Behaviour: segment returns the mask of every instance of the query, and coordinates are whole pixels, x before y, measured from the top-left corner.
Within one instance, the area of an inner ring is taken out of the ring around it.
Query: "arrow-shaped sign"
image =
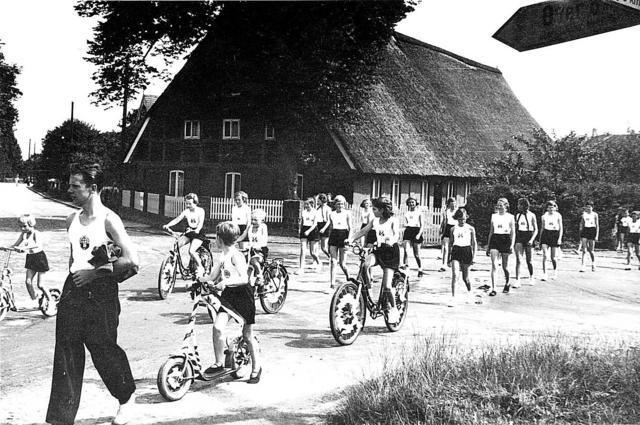
[[[492,36],[498,40],[519,51],[524,51],[552,45],[640,24],[640,12],[618,4],[619,3],[640,3],[640,0],[611,0],[617,3],[612,3],[602,0],[553,0],[522,7]]]

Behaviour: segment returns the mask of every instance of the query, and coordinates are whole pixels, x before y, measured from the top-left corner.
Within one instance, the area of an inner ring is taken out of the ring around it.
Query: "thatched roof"
[[[516,98],[499,70],[478,63],[398,33],[390,44],[380,65],[381,82],[373,87],[368,102],[357,114],[357,120],[332,126],[333,136],[340,142],[356,169],[364,173],[428,176],[478,177],[483,175],[482,163],[495,159],[503,150],[503,142],[512,140],[514,135],[528,135],[538,125]]]

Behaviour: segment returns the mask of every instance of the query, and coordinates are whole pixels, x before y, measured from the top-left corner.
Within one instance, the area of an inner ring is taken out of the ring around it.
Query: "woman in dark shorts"
[[[304,201],[303,210],[301,214],[300,243],[299,269],[297,274],[304,274],[304,263],[308,247],[308,249],[313,260],[316,266],[316,271],[321,272],[321,263],[317,253],[317,249],[319,238],[318,230],[316,220],[315,200],[311,196]]]
[[[354,240],[359,239],[372,229],[376,231],[376,242],[377,248],[374,252],[374,257],[369,259],[363,266],[367,269],[362,272],[366,285],[370,285],[370,275],[369,268],[378,264],[383,270],[383,286],[388,303],[386,307],[389,323],[397,323],[400,316],[395,304],[395,298],[391,296],[392,284],[394,272],[398,269],[400,261],[400,251],[398,243],[400,230],[398,222],[393,216],[393,206],[389,198],[383,197],[372,200],[373,206],[374,220],[355,234],[348,242],[349,244]]]
[[[546,211],[541,217],[540,243],[543,253],[542,265],[543,273],[541,280],[546,281],[549,279],[547,272],[546,263],[547,258],[550,258],[553,268],[553,273],[551,278],[556,279],[560,249],[563,233],[563,222],[561,214],[557,210],[557,204],[553,199],[546,203]]]
[[[447,262],[451,263],[452,276],[451,285],[451,300],[448,305],[451,307],[455,306],[455,289],[459,269],[466,287],[468,300],[471,298],[471,284],[469,278],[469,269],[473,261],[477,248],[475,228],[466,223],[468,217],[465,208],[459,208],[454,214],[454,219],[458,220],[458,224],[451,229],[450,236],[451,245],[450,248],[450,256]]]
[[[375,217],[372,211],[372,204],[371,199],[367,198],[362,201],[360,206],[363,210],[361,216],[361,225],[360,229],[364,228],[368,224],[372,221]],[[373,245],[376,241],[375,231],[371,230],[362,238],[364,239],[360,242],[364,246]]]
[[[448,198],[446,204],[446,208],[443,213],[440,231],[441,235],[441,245],[442,265],[439,271],[443,272],[447,269],[445,267],[447,264],[448,252],[450,244],[450,229],[458,223],[452,218],[456,210],[456,202],[454,198]]]
[[[627,240],[627,255],[626,270],[631,270],[631,254],[634,249],[635,254],[640,262],[640,211],[634,211],[630,214],[632,219],[629,224],[629,232]]]
[[[423,241],[422,232],[423,234],[423,229],[422,212],[417,208],[418,204],[417,199],[410,197],[405,201],[408,209],[404,215],[404,226],[405,224],[403,235],[404,266],[408,267],[409,246],[412,250],[418,267],[418,277],[422,277],[423,273],[421,265],[420,252],[420,246]]]
[[[343,209],[346,204],[346,199],[341,195],[337,195],[334,199],[334,208],[336,209],[329,214],[329,220],[325,226],[320,231],[325,232],[331,227],[329,239],[329,249],[331,261],[330,266],[330,289],[335,289],[335,279],[336,265],[339,263],[347,281],[349,278],[345,260],[345,242],[349,237],[352,228],[351,221],[351,212]]]
[[[519,198],[517,206],[519,212],[515,215],[516,237],[515,245],[516,263],[516,278],[513,287],[516,288],[520,286],[520,279],[521,277],[520,270],[523,255],[525,258],[529,274],[529,285],[534,285],[535,283],[533,272],[532,255],[533,243],[538,233],[537,219],[534,213],[529,210],[530,206],[528,199],[524,198]]]
[[[239,227],[240,234],[237,242],[240,250],[245,250],[249,248],[248,228],[251,223],[251,209],[248,203],[248,196],[246,192],[242,191],[239,191],[234,194],[234,204],[231,211],[232,220],[231,221]]]
[[[321,192],[317,197],[316,220],[316,224],[318,231],[320,242],[320,247],[322,251],[330,260],[329,245],[328,246],[329,239],[329,229],[326,225],[329,220],[329,214],[332,212],[331,207],[327,206],[328,199],[327,195]],[[323,230],[325,227],[328,229],[324,232]]]
[[[509,205],[507,198],[500,198],[496,204],[497,212],[492,215],[488,240],[488,246],[487,250],[491,257],[492,268],[491,271],[491,282],[492,286],[489,295],[496,296],[495,286],[498,258],[500,257],[505,279],[505,284],[503,289],[503,293],[509,293],[510,289],[508,265],[509,255],[513,252],[513,248],[515,243],[515,221],[513,215],[507,212]]]
[[[598,239],[599,235],[599,216],[593,209],[593,201],[586,201],[580,223],[579,232],[581,240],[581,265],[580,272],[585,272],[585,255],[588,251],[592,264],[592,271],[596,271],[595,260],[595,256],[594,252],[595,248],[595,243]]]

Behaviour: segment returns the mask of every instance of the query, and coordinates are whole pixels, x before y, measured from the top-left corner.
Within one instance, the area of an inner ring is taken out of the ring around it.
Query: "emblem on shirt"
[[[86,236],[82,236],[79,240],[79,244],[80,246],[83,250],[87,250],[89,248],[90,242],[89,238]]]

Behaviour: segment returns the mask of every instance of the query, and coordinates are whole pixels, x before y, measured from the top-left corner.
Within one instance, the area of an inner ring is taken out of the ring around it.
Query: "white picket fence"
[[[134,194],[134,208],[138,210],[143,211],[144,209],[144,192],[135,191]]]
[[[440,228],[442,221],[442,208],[417,207],[422,213],[422,218],[424,225],[424,245],[435,245],[440,244]],[[363,208],[356,208],[352,210],[352,222],[355,228],[359,229],[362,222],[362,218]],[[394,217],[396,217],[401,227],[404,223],[404,216],[408,209],[407,205],[403,205],[402,207],[394,209]]]
[[[252,210],[258,208],[263,209],[266,213],[265,223],[278,223],[282,222],[283,208],[283,200],[248,199],[248,204]],[[231,198],[211,198],[210,211],[210,219],[217,220],[230,220],[232,206],[235,205],[235,201]]]
[[[147,212],[155,214],[159,214],[159,207],[160,201],[159,203],[160,195],[158,194],[148,193],[147,198]]]
[[[165,200],[164,205],[165,207],[164,212],[164,216],[172,218],[176,217],[186,208],[185,204],[184,197],[180,196],[173,196],[165,195]]]

